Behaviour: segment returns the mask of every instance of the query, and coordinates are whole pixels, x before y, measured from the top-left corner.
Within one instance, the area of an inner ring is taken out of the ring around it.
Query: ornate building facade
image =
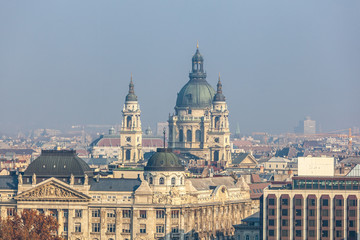
[[[228,118],[229,113],[225,99],[225,97],[222,92],[222,84],[219,77],[216,92],[206,80],[206,74],[204,70],[204,60],[197,46],[197,50],[192,59],[192,70],[189,76],[190,79],[178,94],[175,109],[175,113],[169,117],[169,147],[178,150],[183,153],[190,153],[206,160],[208,164],[224,166],[231,162],[230,139],[229,121]]]
[[[131,165],[138,163],[141,159],[143,161],[142,140],[142,132],[140,114],[141,112],[137,97],[134,90],[134,85],[131,77],[128,94],[127,93],[122,111],[123,116],[120,133],[116,133],[114,128],[111,128],[108,135],[102,135],[90,144],[90,150],[92,157],[97,158],[101,157],[108,158],[118,158],[120,164]]]
[[[187,178],[177,156],[167,149],[160,149],[150,159],[142,175],[136,179],[114,178],[101,178],[94,176],[92,171],[84,161],[77,157],[75,151],[55,150],[43,151],[39,158],[33,161],[21,176],[0,176],[0,211],[1,217],[11,216],[25,209],[36,209],[41,212],[52,215],[58,219],[60,225],[58,231],[65,239],[76,240],[93,240],[168,239],[229,239],[234,233],[233,225],[239,224],[241,220],[253,213],[249,192],[249,187],[242,178],[235,180],[230,177],[196,178]]]
[[[140,116],[140,108],[137,97],[134,90],[134,85],[131,76],[131,80],[129,86],[129,91],[125,99],[125,103],[122,111],[123,117],[120,133],[121,152],[120,159],[119,159],[121,163],[137,163],[138,161],[143,159],[142,144],[142,132]]]

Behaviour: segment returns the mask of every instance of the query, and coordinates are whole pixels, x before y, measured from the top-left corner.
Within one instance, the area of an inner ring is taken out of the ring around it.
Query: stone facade
[[[74,240],[81,239],[107,239],[215,239],[230,239],[234,232],[233,225],[239,224],[241,220],[253,213],[249,192],[249,187],[242,178],[235,180],[230,177],[198,178],[187,178],[183,170],[150,170],[147,167],[139,179],[127,179],[123,178],[115,179],[90,177],[86,174],[74,176],[69,168],[69,177],[57,176],[52,172],[53,177],[47,177],[34,173],[31,177],[26,171],[24,175],[0,177],[0,189],[1,199],[0,203],[1,217],[10,216],[24,209],[36,209],[47,214],[57,217],[60,224],[58,233],[68,239]],[[59,168],[62,163],[58,163]]]
[[[175,109],[175,113],[169,117],[169,147],[178,150],[183,153],[190,153],[199,157],[207,161],[207,164],[211,164],[219,166],[225,166],[231,162],[230,135],[228,115],[229,115],[225,98],[222,93],[222,85],[219,77],[217,88],[217,92],[206,82],[206,75],[203,65],[204,60],[198,49],[192,59],[192,71],[189,75],[190,79],[188,83],[184,86],[178,94]]]

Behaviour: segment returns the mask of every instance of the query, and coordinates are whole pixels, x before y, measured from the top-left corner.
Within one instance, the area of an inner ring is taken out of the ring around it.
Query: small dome
[[[180,91],[178,94],[176,103],[176,107],[181,107],[202,108],[211,107],[212,103],[215,93],[215,91],[211,85],[205,80],[190,80]]]
[[[193,55],[192,60],[193,61],[204,61],[204,60],[201,54],[200,53],[198,48],[197,47],[196,53]]]
[[[76,155],[76,151],[72,150],[42,150],[41,155],[32,162],[27,168],[24,173],[24,176],[31,176],[35,173],[38,177],[68,177],[72,174],[76,177],[84,177],[86,173],[89,177],[93,176],[93,172],[85,161],[80,158]]]
[[[138,100],[136,95],[135,94],[134,89],[134,85],[132,79],[132,75],[131,77],[131,81],[130,81],[128,94],[126,95],[126,99],[124,100],[129,101],[136,101]]]
[[[177,156],[173,153],[172,153],[171,149],[158,148],[156,154],[155,152],[149,160],[145,168],[143,169],[146,171],[185,171],[184,167],[181,163]]]

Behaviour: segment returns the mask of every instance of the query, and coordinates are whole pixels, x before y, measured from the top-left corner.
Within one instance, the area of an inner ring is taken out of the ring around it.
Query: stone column
[[[185,210],[182,207],[180,210],[180,230],[179,228],[180,236],[180,240],[184,240],[184,231],[185,233],[184,224],[184,220],[186,216]]]
[[[290,234],[289,232],[290,239],[293,239],[293,231],[294,227],[293,218],[294,214],[293,209],[293,198],[291,195],[289,199],[290,203],[290,219],[289,223],[290,229]],[[304,221],[303,224],[305,224]]]
[[[316,230],[317,232],[317,239],[320,239],[320,228],[321,224],[320,217],[320,211],[321,197],[319,194],[319,197],[317,199],[317,218],[316,222],[317,226],[316,224],[317,228]]]
[[[107,226],[106,221],[106,210],[102,208],[100,210],[100,218],[101,232],[100,230],[101,234],[101,239],[106,239]]]
[[[58,235],[61,235],[63,231],[64,227],[63,229],[64,225],[63,212],[63,210],[61,209],[57,209],[58,219],[59,226],[58,229]]]
[[[165,238],[166,240],[170,240],[171,238],[170,239],[171,231],[171,209],[167,208],[166,207],[165,214]]]
[[[122,209],[118,208],[114,211],[116,211],[115,219],[116,229],[116,235],[118,239],[119,237],[120,236],[122,231],[121,226],[122,226],[121,223],[121,210]]]
[[[277,211],[276,212],[277,215],[276,220],[277,218],[276,224],[277,222],[276,227],[276,235],[278,240],[280,240],[280,234],[281,236],[280,227],[281,222],[280,219],[280,196],[276,196]]]
[[[333,196],[331,196],[330,201],[330,231],[329,233],[330,239],[333,239],[333,233],[334,225],[333,221],[334,215],[334,207],[333,200],[334,200]]]
[[[70,234],[75,231],[74,226],[74,209],[69,209],[68,214],[68,235],[72,235]],[[45,208],[44,211],[45,213]]]
[[[305,195],[303,199],[304,199],[304,203],[303,214],[304,212],[303,217],[303,219],[302,220],[304,224],[303,225],[303,239],[306,240],[306,235],[307,227],[306,229],[307,223],[307,195]]]
[[[343,224],[344,234],[343,239],[346,240],[347,240],[347,235],[348,237],[347,230],[347,211],[348,213],[347,208],[347,198],[345,194],[344,201],[344,209]]]

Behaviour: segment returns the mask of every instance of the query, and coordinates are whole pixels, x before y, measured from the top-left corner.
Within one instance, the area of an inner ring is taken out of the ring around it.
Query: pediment
[[[15,197],[15,200],[20,201],[61,201],[70,202],[79,201],[83,202],[90,201],[90,197],[67,186],[63,184],[58,180],[53,178],[49,181],[46,181],[33,188],[21,193]]]

